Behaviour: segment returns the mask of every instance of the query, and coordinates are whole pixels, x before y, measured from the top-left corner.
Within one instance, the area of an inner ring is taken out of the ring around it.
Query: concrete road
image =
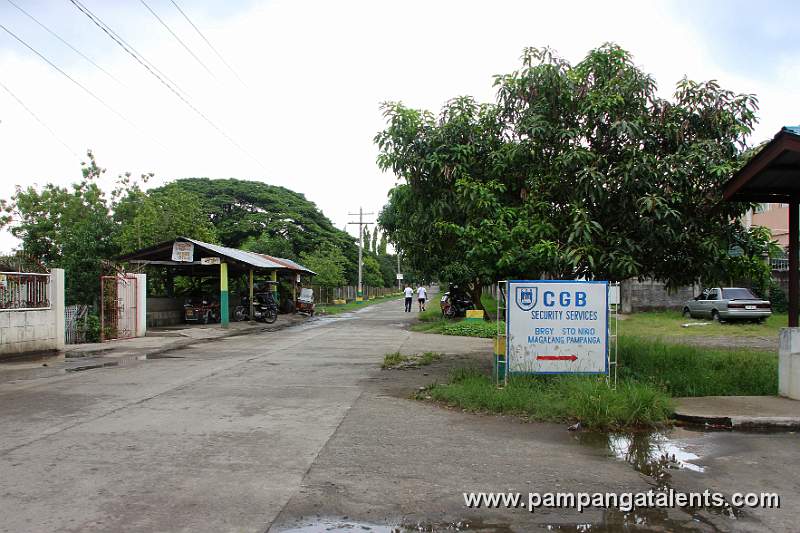
[[[503,531],[537,528],[572,529],[593,525],[593,530],[616,531],[632,521],[655,530],[780,530],[798,519],[796,471],[800,453],[795,436],[742,440],[726,434],[718,437],[712,464],[703,474],[681,469],[673,477],[676,487],[768,488],[773,485],[785,494],[783,510],[740,515],[736,520],[715,513],[674,511],[628,515],[601,511],[550,510],[532,514],[519,510],[471,510],[464,507],[462,491],[598,491],[647,490],[658,484],[651,472],[635,468],[603,441],[568,433],[563,425],[526,423],[515,419],[467,414],[408,399],[410,393],[422,384],[444,379],[448,368],[468,363],[484,365],[489,361],[490,341],[409,333],[405,327],[409,318],[398,301],[369,306],[348,318],[326,319],[282,331],[201,343],[170,354],[167,358],[47,378],[3,383],[0,392],[0,531],[279,531],[299,528],[305,531],[400,525],[441,529],[466,520],[472,530]],[[380,371],[383,354],[400,350],[405,354],[431,350],[448,353],[442,363],[415,371]],[[754,470],[767,463],[772,476],[753,479]]]

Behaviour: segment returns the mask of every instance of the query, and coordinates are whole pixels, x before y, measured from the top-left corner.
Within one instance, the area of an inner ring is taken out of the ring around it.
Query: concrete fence
[[[49,274],[33,273],[0,273],[0,299],[4,303],[0,309],[0,356],[34,352],[63,350],[65,341],[64,269],[53,269]]]
[[[355,300],[357,296],[357,286],[331,287],[324,287],[317,285],[312,285],[315,298],[317,303],[329,303],[336,299],[341,300]],[[363,286],[363,299],[369,299],[375,297],[381,297],[386,295],[393,294],[397,292],[396,288],[375,287]]]

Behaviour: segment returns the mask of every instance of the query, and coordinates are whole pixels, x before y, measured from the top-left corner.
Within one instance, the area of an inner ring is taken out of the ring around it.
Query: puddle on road
[[[586,432],[578,435],[579,442],[594,447],[603,447],[613,456],[628,463],[636,470],[654,479],[660,489],[669,488],[671,477],[670,470],[687,470],[698,473],[704,473],[705,467],[695,463],[702,458],[685,448],[688,448],[678,440],[670,438],[670,432],[647,432],[607,434]]]
[[[344,518],[342,519],[319,519],[278,530],[284,533],[318,533],[341,532],[400,533],[416,532],[420,533],[435,532],[459,532],[463,531],[485,533],[509,533],[513,531],[509,525],[489,523],[478,520],[467,520],[449,523],[383,524],[384,525],[354,521]]]
[[[585,445],[604,448],[610,456],[627,463],[637,471],[653,479],[656,491],[667,491],[672,489],[672,473],[681,469],[700,474],[705,473],[705,467],[697,463],[703,459],[697,453],[693,453],[675,434],[682,430],[669,430],[665,431],[605,434],[588,432],[577,435],[578,440]],[[716,527],[705,517],[698,513],[703,511],[733,520],[743,517],[745,512],[730,506],[728,501],[724,507],[713,506],[674,508],[671,519],[665,509],[639,509],[626,513],[613,509],[606,511],[602,523],[586,524],[554,525],[550,529],[557,530],[590,531],[625,531],[632,527],[638,529],[658,531],[696,531],[702,523],[701,529],[717,531]],[[681,512],[686,514],[686,519],[682,522],[675,519]]]

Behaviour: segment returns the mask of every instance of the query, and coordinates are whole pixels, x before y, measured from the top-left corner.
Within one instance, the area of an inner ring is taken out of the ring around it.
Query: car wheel
[[[711,319],[716,322],[721,322],[721,319],[718,311],[716,310],[712,310],[711,315]]]
[[[686,306],[683,310],[682,315],[684,318],[689,318],[691,317],[691,313],[689,308],[687,307]]]

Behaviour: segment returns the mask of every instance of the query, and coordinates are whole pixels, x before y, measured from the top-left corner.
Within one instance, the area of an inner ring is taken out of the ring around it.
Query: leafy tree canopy
[[[177,188],[168,188],[145,194],[132,194],[122,201],[115,211],[115,220],[120,225],[116,240],[122,254],[127,253],[181,236],[193,238],[206,242],[217,243],[218,239],[216,231],[200,199],[196,194]]]
[[[312,252],[306,252],[301,255],[301,262],[308,268],[315,272],[316,276],[314,282],[325,287],[336,287],[345,285],[344,267],[347,261],[339,248],[328,245],[320,248]]]
[[[378,165],[394,172],[402,182],[393,189],[379,220],[392,242],[397,244],[412,267],[424,276],[470,284],[477,302],[480,284],[506,278],[529,277],[580,278],[618,280],[634,277],[653,277],[675,287],[715,274],[712,265],[726,258],[732,242],[749,238],[736,220],[749,206],[721,201],[721,186],[742,163],[742,150],[756,120],[756,97],[724,90],[715,82],[679,81],[671,101],[657,96],[655,81],[634,64],[630,54],[616,45],[608,44],[592,51],[575,66],[546,49],[525,49],[520,70],[495,77],[497,103],[483,105],[466,96],[448,101],[438,116],[393,102],[382,106],[388,127],[374,138],[380,150]]]
[[[256,247],[260,252],[287,257],[299,257],[305,253],[312,253],[322,246],[330,245],[341,249],[346,260],[345,274],[349,281],[354,280],[357,270],[357,248],[353,238],[346,233],[334,227],[330,220],[311,202],[302,195],[284,188],[260,182],[235,179],[212,180],[207,178],[190,178],[176,180],[154,191],[164,191],[179,189],[199,196],[222,244],[231,247]],[[266,247],[279,241],[289,243],[271,251]]]

